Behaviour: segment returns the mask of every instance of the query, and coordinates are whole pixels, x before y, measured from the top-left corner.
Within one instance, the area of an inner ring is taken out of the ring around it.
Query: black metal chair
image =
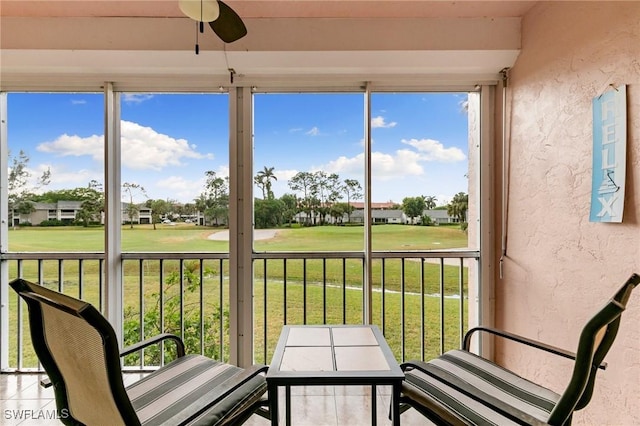
[[[452,350],[428,362],[411,361],[401,365],[406,377],[402,389],[401,402],[405,410],[411,406],[435,423],[441,425],[570,425],[574,411],[584,408],[591,400],[597,370],[607,368],[603,360],[617,334],[621,317],[632,291],[640,282],[640,276],[633,274],[608,303],[587,322],[581,333],[576,354],[543,343],[510,333],[487,327],[477,327],[469,330],[465,336],[462,350]],[[471,335],[478,332],[485,332],[542,350],[556,355],[574,360],[573,374],[563,394],[558,394],[470,352]]]
[[[31,335],[35,351],[53,386],[59,417],[64,424],[73,425],[213,425],[242,424],[255,412],[268,418],[266,394],[267,388],[264,373],[268,367],[259,365],[244,369],[199,355],[185,355],[184,344],[177,335],[162,334],[127,348],[120,353],[114,330],[108,321],[90,304],[21,279],[16,279],[9,284],[28,304]],[[177,345],[177,359],[159,368],[132,385],[124,387],[120,357],[168,339]]]

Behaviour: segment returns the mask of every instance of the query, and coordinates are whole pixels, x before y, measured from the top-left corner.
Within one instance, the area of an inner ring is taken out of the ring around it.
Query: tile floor
[[[354,426],[371,424],[371,388],[366,386],[312,386],[292,388],[292,423],[296,426],[336,426],[345,425]],[[0,374],[0,426],[48,426],[61,424],[55,418],[55,403],[52,388],[45,389],[38,385],[43,375],[31,374]],[[390,395],[390,387],[377,386],[377,425],[390,425],[387,414]],[[430,424],[414,410],[409,410],[401,415],[401,422],[403,426],[425,425]],[[245,425],[250,426],[268,426],[270,421],[255,415]],[[138,374],[126,374],[125,382],[129,385],[140,378]],[[284,389],[278,399],[284,405]],[[284,413],[284,406],[280,411],[282,420]]]

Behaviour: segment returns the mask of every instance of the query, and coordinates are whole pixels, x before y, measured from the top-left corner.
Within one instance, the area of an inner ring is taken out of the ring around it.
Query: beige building
[[[76,221],[78,212],[80,211],[82,202],[78,201],[59,201],[56,203],[34,203],[34,211],[29,214],[13,214],[13,225],[16,226],[26,223],[36,226],[40,225],[43,221],[54,220],[66,223],[72,223]],[[135,214],[130,218],[127,210],[129,203],[122,203],[122,224],[127,223],[133,219],[133,222],[139,224],[152,224],[152,210],[144,205],[137,205]],[[104,216],[102,213],[100,222],[104,223]]]

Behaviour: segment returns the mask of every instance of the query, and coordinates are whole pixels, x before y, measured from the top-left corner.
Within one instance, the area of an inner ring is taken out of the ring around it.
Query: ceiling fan
[[[197,21],[197,25],[200,33],[204,33],[204,22],[208,22],[213,31],[220,39],[226,43],[231,43],[243,37],[247,34],[247,30],[242,20],[236,12],[223,2],[219,0],[178,0],[180,9],[185,15]],[[196,34],[196,54],[200,53]]]

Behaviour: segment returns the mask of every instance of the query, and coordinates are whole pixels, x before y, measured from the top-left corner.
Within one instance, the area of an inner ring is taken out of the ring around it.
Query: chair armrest
[[[246,368],[239,374],[233,378],[233,380],[230,379],[223,383],[219,386],[220,394],[216,398],[211,405],[214,405],[226,397],[259,374],[267,372],[269,367],[265,365],[256,364]]]
[[[205,399],[201,399],[196,403],[191,405],[194,413],[199,413],[219,403],[248,382],[268,370],[269,366],[258,364],[245,368],[242,371],[223,382],[212,391],[211,397]],[[272,417],[267,409],[261,409],[259,415],[268,419]],[[264,406],[268,406],[268,400],[261,400],[259,404],[260,408]]]
[[[479,326],[468,330],[464,337],[464,341],[463,346],[464,350],[469,351],[472,335],[476,332],[485,332],[532,347],[566,358],[574,360],[576,359],[576,354],[572,352],[538,341],[498,329],[489,327]],[[604,370],[607,366],[607,363],[603,362],[597,367]]]
[[[230,386],[224,382],[220,387],[220,389],[223,389],[223,393],[226,395],[232,392],[247,382],[254,377],[260,374],[265,373],[268,371],[269,366],[260,364],[255,364],[249,367],[244,368],[242,372],[236,376],[237,384]],[[228,387],[230,391],[224,391]]]
[[[184,344],[182,340],[179,336],[173,334],[167,333],[162,333],[137,343],[129,346],[123,349],[120,353],[120,357],[122,357],[138,351],[144,348],[161,342],[165,340],[172,340],[175,342],[177,349],[177,356],[182,358],[185,354],[185,348]]]
[[[177,356],[181,357],[185,355],[185,349],[184,344],[180,337],[176,335],[167,333],[163,333],[129,346],[120,352],[120,357],[122,357],[138,351],[144,348],[168,339],[172,340],[176,343],[177,351]],[[52,383],[49,377],[44,377],[40,382],[40,386],[44,388],[52,387]]]

